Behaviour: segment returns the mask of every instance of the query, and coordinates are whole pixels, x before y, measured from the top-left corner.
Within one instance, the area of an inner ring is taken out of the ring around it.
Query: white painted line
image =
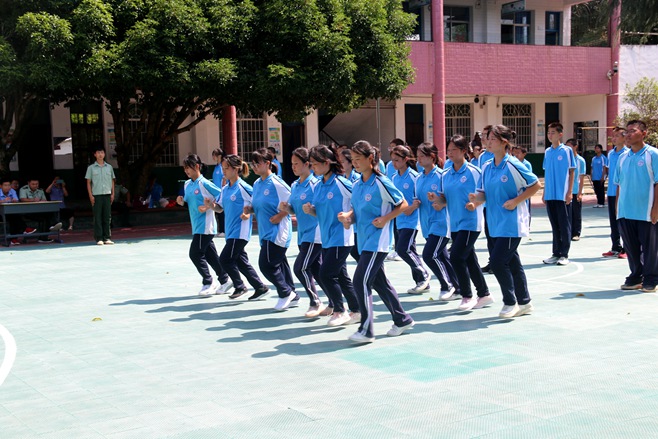
[[[0,387],[4,382],[9,373],[14,363],[16,355],[16,345],[15,340],[11,333],[2,325],[0,323],[0,335],[4,342],[5,347],[5,351],[4,358],[0,367]]]

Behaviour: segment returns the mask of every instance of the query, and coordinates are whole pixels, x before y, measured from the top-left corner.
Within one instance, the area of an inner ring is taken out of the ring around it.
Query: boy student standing
[[[94,152],[95,162],[88,166],[85,176],[89,198],[92,206],[94,221],[94,239],[98,245],[110,245],[115,244],[110,240],[111,234],[110,228],[111,218],[111,205],[114,199],[115,175],[112,166],[105,161],[105,150],[103,146],[97,146]]]
[[[576,167],[574,171],[574,181],[572,191],[571,220],[572,229],[571,238],[572,241],[579,241],[582,229],[582,194],[586,172],[586,163],[584,158],[578,154],[578,143],[574,138],[566,140],[565,144],[571,148],[574,154],[576,161]]]
[[[622,154],[629,150],[625,145],[625,141],[626,129],[622,127],[613,128],[612,141],[614,148],[608,152],[608,174],[609,178],[607,194],[608,198],[608,208],[612,246],[610,250],[602,254],[603,257],[611,257],[626,258],[626,254],[622,245],[617,218],[617,185],[615,182],[615,178],[618,161]]]
[[[595,147],[595,155],[591,161],[591,177],[597,200],[597,204],[593,207],[598,208],[603,208],[605,203],[605,180],[607,175],[608,163],[608,158],[602,154],[603,149],[602,145],[598,144]]]
[[[563,127],[559,122],[549,124],[547,134],[552,146],[546,150],[542,167],[545,171],[545,185],[542,200],[546,206],[553,233],[553,241],[552,256],[542,261],[547,264],[567,265],[571,239],[570,205],[572,198],[572,189],[574,180],[575,158],[571,149],[562,143]]]
[[[658,149],[643,143],[647,133],[646,123],[637,120],[627,122],[626,141],[631,148],[619,157],[614,181],[618,185],[617,194],[618,209],[617,214],[619,228],[627,252],[628,262],[631,272],[621,287],[622,290],[640,290],[644,292],[656,292],[658,282],[658,204]]]

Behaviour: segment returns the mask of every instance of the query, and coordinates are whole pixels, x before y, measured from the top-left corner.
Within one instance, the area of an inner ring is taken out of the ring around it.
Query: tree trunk
[[[39,99],[34,95],[24,94],[21,90],[17,90],[16,92],[5,97],[4,106],[0,102],[0,177],[3,178],[10,176],[10,164],[12,160],[21,148],[25,140],[26,134],[30,130],[30,125],[36,116]]]

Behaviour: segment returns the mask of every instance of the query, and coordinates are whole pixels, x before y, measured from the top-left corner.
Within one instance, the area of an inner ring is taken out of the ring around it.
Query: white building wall
[[[658,80],[658,46],[622,45],[620,49],[619,64],[619,82],[620,104],[620,110],[633,108],[630,104],[623,103],[627,87],[632,88],[641,78],[646,77],[653,78]]]

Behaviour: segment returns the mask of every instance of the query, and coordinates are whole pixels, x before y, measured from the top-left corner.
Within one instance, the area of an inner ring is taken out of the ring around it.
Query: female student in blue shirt
[[[247,293],[248,289],[241,277],[241,273],[246,277],[247,281],[255,290],[255,295],[248,300],[261,297],[270,291],[261,280],[249,261],[245,248],[252,234],[252,220],[250,214],[244,213],[244,207],[251,203],[253,190],[240,176],[245,177],[249,175],[248,165],[237,155],[231,154],[225,156],[222,162],[223,174],[226,181],[219,198],[216,203],[206,198],[206,206],[211,208],[218,212],[224,212],[226,236],[226,243],[219,257],[221,263],[231,279],[235,288],[234,293],[229,296],[230,299],[236,299]]]
[[[529,235],[529,213],[526,201],[541,188],[537,178],[525,165],[509,154],[511,143],[517,134],[504,125],[494,125],[489,134],[489,149],[494,155],[494,159],[485,164],[477,196],[474,192],[469,198],[476,206],[486,201],[487,205],[487,220],[493,243],[491,258],[491,268],[501,287],[504,305],[498,315],[502,318],[510,318],[520,316],[531,312],[533,308],[527,286],[527,280],[517,251],[522,238]]]
[[[255,213],[261,247],[259,258],[259,268],[266,278],[276,287],[279,298],[274,310],[281,311],[298,305],[299,296],[295,292],[295,288],[291,270],[286,257],[286,253],[291,241],[292,227],[290,215],[285,211],[278,211],[279,204],[283,201],[287,202],[290,196],[290,188],[280,177],[273,173],[273,154],[264,147],[253,152],[251,157],[253,170],[260,177],[254,182],[251,204],[244,208],[245,213]],[[260,295],[256,293],[251,297],[252,301],[268,293],[263,291]]]
[[[200,211],[199,207],[204,205],[204,198],[215,199],[221,194],[221,189],[202,176],[204,165],[198,155],[190,154],[184,160],[184,172],[189,177],[184,186],[184,196],[177,196],[177,203],[182,206],[187,202],[192,228],[193,237],[189,252],[189,256],[203,279],[203,285],[199,293],[202,297],[218,293],[225,294],[233,285],[221,264],[213,241],[217,228],[214,211],[204,209]],[[212,267],[216,274],[220,284],[213,280],[208,268],[208,264]]]
[[[349,210],[352,193],[352,185],[343,175],[343,170],[334,152],[328,147],[324,145],[318,145],[310,149],[310,162],[315,175],[321,179],[314,192],[312,201],[303,205],[303,212],[317,217],[320,228],[322,247],[322,262],[320,274],[320,282],[333,307],[333,313],[327,324],[331,326],[336,326],[352,324],[360,321],[359,307],[352,282],[347,271],[346,260],[354,243],[353,228],[345,229],[338,219],[338,213]],[[350,313],[344,310],[343,295],[347,301]]]
[[[215,163],[215,167],[213,171],[212,178],[213,183],[218,187],[221,188],[225,185],[225,177],[222,164],[225,153],[221,148],[217,148],[212,151],[212,158]],[[222,237],[225,231],[224,228],[225,225],[224,212],[215,214],[218,225],[218,235]]]
[[[292,184],[290,199],[286,202],[281,202],[279,208],[292,214],[296,214],[298,235],[298,245],[299,251],[294,264],[293,271],[305,289],[310,299],[310,306],[305,316],[309,318],[317,317],[323,314],[327,307],[323,304],[316,291],[316,280],[320,280],[320,272],[322,248],[320,231],[317,218],[303,211],[303,205],[312,200],[315,189],[320,179],[312,174],[309,161],[309,149],[301,147],[293,151],[291,159],[292,171],[299,178]]]
[[[450,255],[450,260],[459,280],[460,292],[463,298],[459,306],[459,310],[466,311],[473,309],[478,309],[493,303],[474,248],[475,243],[483,228],[483,206],[476,206],[469,199],[469,194],[474,193],[480,183],[481,169],[465,161],[465,154],[469,146],[467,141],[462,135],[456,135],[451,138],[447,148],[447,153],[453,164],[443,172],[442,185],[439,196],[430,193],[429,199],[433,201],[436,209],[440,210],[447,206],[451,235],[453,243]],[[478,298],[473,297],[471,288],[471,280],[476,287]]]
[[[424,169],[416,181],[416,195],[413,203],[418,209],[422,234],[426,241],[422,256],[424,261],[440,282],[441,290],[439,298],[443,300],[451,300],[455,298],[461,298],[459,292],[459,285],[456,274],[450,261],[447,249],[448,237],[448,221],[445,209],[437,212],[432,205],[432,201],[428,198],[430,193],[437,195],[441,189],[443,170],[437,165],[440,161],[438,148],[430,142],[425,142],[418,147],[417,154],[418,162]]]
[[[414,168],[416,161],[409,146],[397,145],[391,151],[391,161],[395,170],[392,180],[393,184],[402,194],[408,206],[402,210],[402,214],[394,221],[398,232],[398,237],[395,247],[396,253],[410,266],[415,286],[408,290],[408,294],[421,294],[429,290],[430,276],[423,264],[421,259],[416,250],[416,236],[418,232],[419,218],[418,205],[413,203],[416,195],[415,187],[419,175]]]
[[[339,163],[340,162],[344,172],[343,176],[349,180],[353,184],[361,177],[353,168],[351,154],[351,150],[346,148],[340,150],[338,154]]]
[[[407,206],[403,196],[388,178],[382,175],[378,168],[379,150],[365,141],[358,141],[352,148],[352,159],[356,170],[361,173],[361,179],[355,183],[351,203],[351,210],[339,213],[339,219],[346,228],[356,224],[360,256],[354,275],[354,283],[361,314],[359,330],[349,337],[351,341],[358,343],[374,342],[372,293],[372,289],[376,284],[378,294],[392,315],[393,325],[386,335],[398,336],[413,327],[414,322],[410,315],[405,312],[393,287],[385,275],[383,264],[386,258],[393,234],[392,220],[400,215]]]

